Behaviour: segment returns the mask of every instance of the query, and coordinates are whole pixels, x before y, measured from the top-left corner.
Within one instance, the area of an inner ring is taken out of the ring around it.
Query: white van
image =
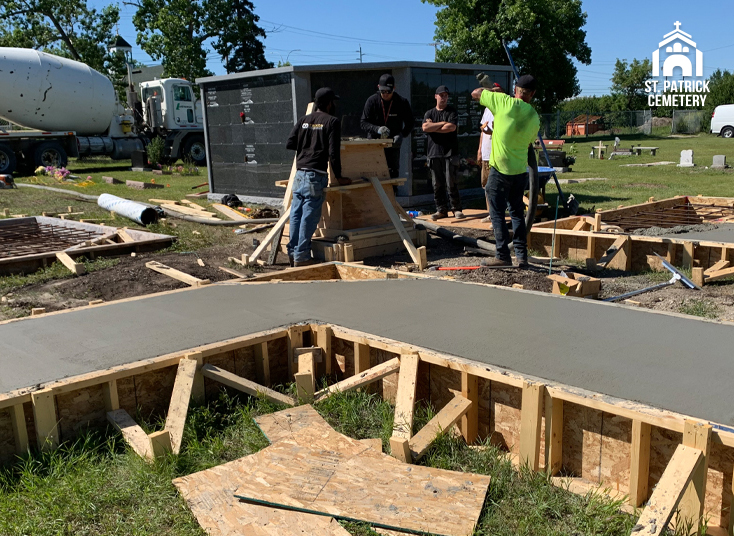
[[[725,138],[734,138],[734,104],[718,105],[714,110],[711,121],[711,133],[714,134],[720,135]]]

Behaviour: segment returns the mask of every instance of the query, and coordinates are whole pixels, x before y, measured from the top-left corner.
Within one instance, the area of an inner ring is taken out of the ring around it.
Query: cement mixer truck
[[[116,160],[130,159],[134,151],[143,151],[157,135],[166,141],[165,159],[171,163],[180,158],[187,159],[198,165],[205,165],[206,161],[201,102],[196,100],[191,83],[182,79],[164,79],[140,83],[141,95],[137,95],[132,85],[127,88],[128,108],[120,104],[111,81],[104,75],[82,63],[30,49],[0,47],[0,118],[31,130],[13,130],[0,126],[0,174],[11,174],[20,166],[30,170],[40,166],[66,166],[68,158],[104,155]]]

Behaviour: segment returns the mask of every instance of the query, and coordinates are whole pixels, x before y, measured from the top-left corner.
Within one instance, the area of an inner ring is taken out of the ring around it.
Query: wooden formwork
[[[644,236],[629,234],[626,230],[652,226],[671,227],[678,225],[725,221],[734,217],[734,198],[696,197],[676,197],[597,213],[593,216],[577,216],[534,225],[528,237],[528,244],[531,249],[542,251],[546,254],[581,261],[588,259],[602,259],[607,251],[614,246],[620,249],[606,268],[633,271],[664,270],[656,254],[677,266],[707,270],[731,263],[734,243],[685,239],[685,233],[678,238]],[[676,211],[684,211],[695,216],[680,220]],[[673,210],[673,215],[666,221],[666,214]],[[653,213],[655,220],[649,220]]]
[[[180,431],[188,400],[181,407],[178,392],[184,376],[188,392],[204,399],[214,397],[224,384],[243,390],[243,385],[259,385],[258,390],[292,381],[299,365],[299,347],[318,347],[320,360],[313,360],[316,377],[327,373],[335,381],[362,377],[374,367],[388,367],[371,389],[391,402],[401,397],[400,371],[390,364],[409,356],[415,360],[414,400],[430,403],[439,411],[461,396],[472,404],[461,413],[460,430],[469,443],[487,439],[507,450],[518,462],[529,464],[533,469],[551,472],[556,483],[580,494],[595,490],[616,498],[624,497],[630,508],[644,505],[655,487],[654,505],[671,504],[692,516],[702,508],[712,534],[732,527],[729,517],[734,463],[734,430],[695,420],[686,416],[528,376],[497,367],[335,325],[297,324],[186,350],[9,393],[0,394],[0,457],[7,459],[30,448],[50,448],[73,437],[84,427],[104,427],[107,413],[122,409],[130,415],[168,414],[166,429],[147,438],[153,454],[161,434]],[[195,360],[196,377],[187,376],[181,362]],[[657,515],[658,525],[665,516]]]

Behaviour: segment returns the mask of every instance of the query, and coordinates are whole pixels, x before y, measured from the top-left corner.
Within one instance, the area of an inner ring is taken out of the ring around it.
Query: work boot
[[[294,267],[294,263],[295,263],[293,255],[289,254],[288,256],[289,264],[290,267]]]
[[[448,213],[439,211],[437,211],[437,212],[431,215],[431,219],[434,221],[448,217]]]
[[[490,259],[484,259],[479,263],[483,267],[493,268],[508,267],[512,267],[512,262],[507,260],[503,260],[498,258],[492,258]]]
[[[480,222],[483,223],[491,223],[491,216],[487,216],[487,217],[481,219]]]
[[[309,260],[301,261],[295,261],[294,263],[295,267],[303,267],[313,265],[318,263],[313,259],[307,259]]]
[[[465,217],[465,216],[461,210],[457,210],[459,211],[454,211],[454,218],[458,220],[460,219],[464,219]]]
[[[528,258],[517,258],[517,267],[523,269],[525,269],[529,268],[529,263],[527,259]]]

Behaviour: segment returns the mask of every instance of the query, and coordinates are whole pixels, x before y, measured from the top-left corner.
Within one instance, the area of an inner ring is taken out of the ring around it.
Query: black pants
[[[491,167],[487,184],[485,188],[490,202],[490,213],[497,251],[496,258],[510,262],[511,257],[508,245],[509,239],[509,232],[505,220],[505,211],[508,205],[513,227],[513,240],[516,256],[521,262],[527,260],[527,245],[523,195],[528,174],[506,175],[499,172]]]
[[[400,155],[400,149],[401,148],[397,147],[384,148],[384,153],[386,158],[388,169],[389,167],[390,178],[395,178],[399,177]]]
[[[462,211],[461,201],[457,183],[456,173],[458,165],[458,158],[454,157],[450,158],[434,158],[430,159],[429,164],[431,172],[436,207],[438,212],[444,213],[448,213],[449,203],[452,211]]]

